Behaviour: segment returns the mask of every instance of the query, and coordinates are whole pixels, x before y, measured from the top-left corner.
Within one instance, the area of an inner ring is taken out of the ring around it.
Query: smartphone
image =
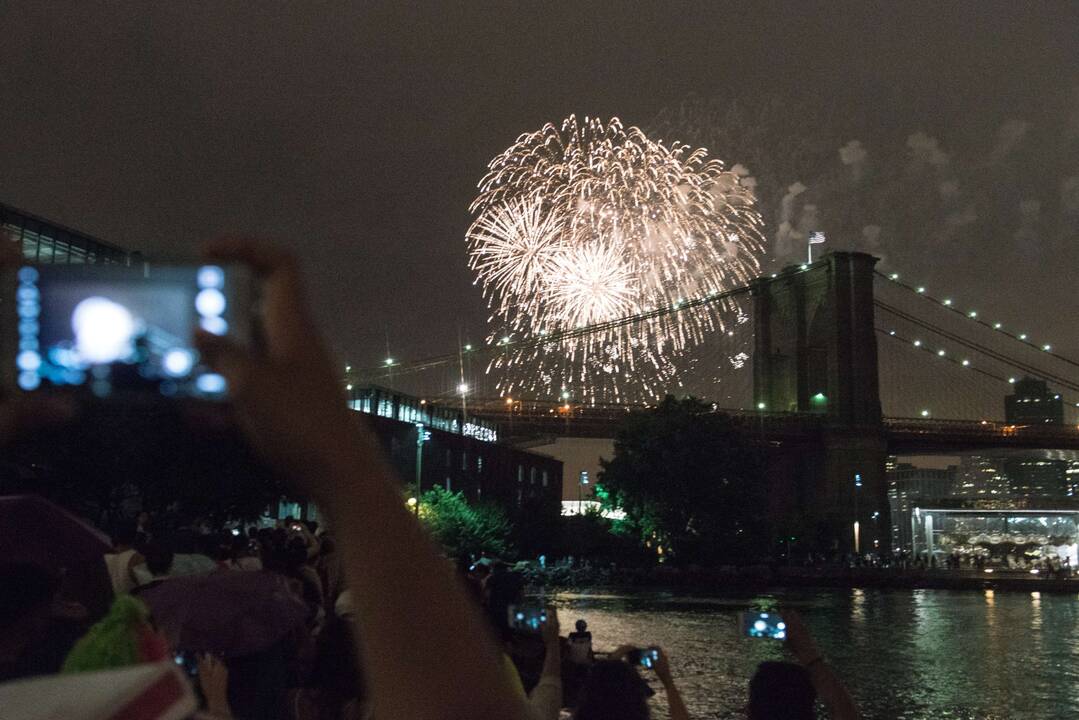
[[[525,605],[510,605],[507,610],[509,626],[513,629],[528,632],[539,632],[547,620],[546,609],[541,606]]]
[[[743,635],[754,638],[769,638],[779,640],[786,640],[786,625],[781,616],[775,613],[765,612],[748,611],[740,613],[740,622]]]
[[[659,649],[655,646],[642,649],[634,649],[627,654],[627,661],[633,665],[638,665],[645,668],[650,669],[654,668],[659,658]]]
[[[174,656],[174,663],[178,666],[190,677],[197,677],[198,673],[198,664],[194,653],[178,652]]]
[[[208,368],[194,347],[194,332],[197,327],[247,346],[251,340],[253,313],[253,282],[245,267],[200,263],[140,263],[135,266],[103,265],[23,265],[6,274],[0,307],[4,311],[3,359],[5,385],[28,392],[59,388],[84,388],[99,398],[130,396],[192,397],[217,401],[228,396],[225,379]]]

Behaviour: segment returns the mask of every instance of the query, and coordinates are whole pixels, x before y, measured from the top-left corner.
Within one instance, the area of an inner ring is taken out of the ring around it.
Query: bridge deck
[[[884,418],[879,430],[885,436],[891,454],[929,454],[994,449],[1036,449],[1079,450],[1079,428],[1071,425],[1012,425],[1000,422],[903,418]],[[632,412],[645,410],[639,406],[579,406],[533,403],[496,404],[492,402],[470,409],[475,416],[497,422],[502,436],[510,439],[544,436],[591,437],[613,437],[621,421]],[[830,426],[826,416],[814,414],[774,413],[717,409],[736,418],[745,430],[768,441],[793,441],[812,442],[823,432],[865,431],[874,432],[875,428],[847,428]]]

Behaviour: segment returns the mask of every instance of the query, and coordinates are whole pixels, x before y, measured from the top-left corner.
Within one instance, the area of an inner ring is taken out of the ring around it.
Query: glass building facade
[[[486,442],[498,442],[497,425],[488,421],[472,417],[463,422],[463,413],[459,410],[431,404],[426,401],[386,388],[375,386],[358,388],[348,385],[349,407],[355,411],[415,424],[421,423],[429,428],[462,435]]]
[[[980,555],[992,564],[999,564],[1008,569],[1022,569],[1036,559],[1053,557],[1067,558],[1074,569],[1079,563],[1079,509],[1059,508],[1041,510],[932,508],[915,508],[912,517],[912,548],[915,555],[943,557],[956,553],[963,557]]]
[[[56,224],[22,211],[0,204],[0,230],[9,240],[19,243],[24,257],[31,262],[54,264],[87,264],[114,263],[128,265],[132,257],[128,251],[85,234]]]

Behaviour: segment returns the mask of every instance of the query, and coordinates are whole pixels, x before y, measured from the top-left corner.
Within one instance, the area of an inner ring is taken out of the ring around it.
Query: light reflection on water
[[[797,591],[771,595],[714,597],[657,592],[617,594],[562,593],[554,596],[563,628],[569,629],[577,618],[587,619],[596,650],[609,650],[620,644],[659,645],[668,650],[678,684],[694,718],[742,718],[748,680],[759,661],[786,658],[779,643],[740,637],[737,631],[737,614],[751,605],[774,607],[780,600],[800,611],[826,656],[856,695],[865,718],[986,720],[1079,718],[1079,603],[1075,595],[1011,592],[883,591],[857,590],[843,591]],[[667,718],[659,686],[652,716]]]

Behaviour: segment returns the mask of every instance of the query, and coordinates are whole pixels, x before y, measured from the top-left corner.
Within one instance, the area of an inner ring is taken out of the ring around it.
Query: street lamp
[[[582,515],[583,493],[583,486],[589,485],[589,472],[584,470],[579,472],[578,495],[578,514]]]
[[[854,513],[853,532],[855,555],[860,555],[860,536],[859,509],[859,491],[862,486],[862,476],[857,471],[854,475]]]
[[[419,513],[420,499],[422,495],[422,470],[423,448],[424,443],[430,440],[431,434],[425,427],[423,423],[416,423],[417,438],[416,443],[415,475],[416,485],[416,497],[409,499],[409,504],[413,506],[414,512],[418,519]]]

